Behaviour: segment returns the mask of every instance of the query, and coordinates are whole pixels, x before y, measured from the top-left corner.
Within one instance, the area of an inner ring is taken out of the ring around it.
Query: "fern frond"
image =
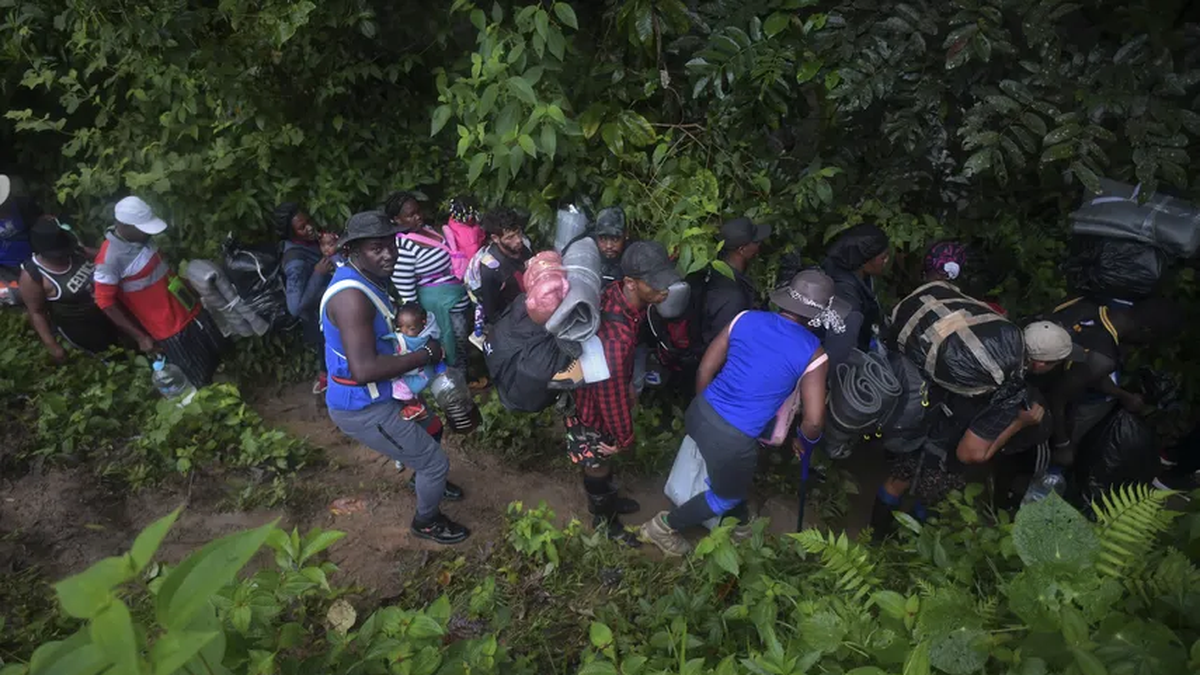
[[[879,585],[879,580],[875,573],[876,563],[872,561],[868,550],[850,540],[844,533],[837,535],[831,533],[825,535],[816,530],[810,529],[791,535],[805,552],[820,555],[825,568],[833,577],[836,590],[849,594],[856,601],[861,601]]]
[[[1166,530],[1178,513],[1165,509],[1165,501],[1176,492],[1159,490],[1147,485],[1125,485],[1116,487],[1101,495],[1099,503],[1092,503],[1099,528],[1098,534],[1101,542],[1101,550],[1097,567],[1102,573],[1115,578],[1122,578],[1130,565],[1144,558],[1152,550],[1159,535]]]
[[[1173,548],[1168,548],[1162,557],[1147,558],[1141,561],[1137,565],[1126,570],[1125,586],[1145,604],[1149,605],[1157,598],[1176,596],[1184,597],[1196,590],[1200,590],[1200,571],[1185,554]]]

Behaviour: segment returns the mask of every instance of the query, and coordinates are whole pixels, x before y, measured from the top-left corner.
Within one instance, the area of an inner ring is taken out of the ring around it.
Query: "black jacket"
[[[829,332],[822,344],[832,364],[837,364],[845,360],[853,349],[868,351],[875,326],[882,327],[883,318],[881,306],[875,294],[870,280],[860,279],[855,273],[845,269],[826,259],[821,266],[834,282],[836,294],[850,304],[851,310],[845,320],[846,332],[839,334]]]
[[[757,290],[749,278],[736,269],[733,270],[734,279],[729,278],[717,271],[710,268],[708,273],[701,326],[701,348],[706,349],[716,337],[740,312],[756,308],[758,301]]]

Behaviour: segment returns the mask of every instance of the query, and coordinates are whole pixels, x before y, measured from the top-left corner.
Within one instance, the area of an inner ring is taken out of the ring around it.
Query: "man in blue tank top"
[[[697,370],[696,395],[685,415],[685,426],[706,464],[710,487],[673,510],[661,512],[641,527],[641,535],[668,555],[685,555],[691,546],[679,531],[717,516],[748,520],[746,501],[756,468],[760,438],[774,422],[778,410],[798,387],[803,410],[795,445],[798,454],[809,454],[822,437],[826,406],[827,358],[811,328],[823,328],[826,334],[844,332],[848,304],[835,296],[833,280],[815,268],[798,273],[787,286],[770,295],[779,312],[749,311],[740,313],[718,334],[706,351]]]
[[[424,348],[397,356],[394,344],[384,337],[394,332],[395,304],[389,294],[391,276],[397,259],[396,236],[398,229],[381,211],[357,213],[347,221],[347,231],[337,245],[347,260],[335,273],[321,303],[320,314],[325,340],[325,360],[329,378],[326,400],[331,419],[346,435],[414,470],[417,508],[410,528],[415,536],[442,544],[457,544],[470,536],[467,528],[447,518],[440,510],[441,500],[458,501],[464,496],[461,489],[446,480],[450,461],[436,439],[417,423],[401,418],[401,403],[391,395],[391,381],[412,370],[441,361],[442,349],[436,340],[429,340]]]

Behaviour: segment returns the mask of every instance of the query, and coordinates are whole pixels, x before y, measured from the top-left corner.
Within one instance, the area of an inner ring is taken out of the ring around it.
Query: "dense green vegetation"
[[[583,532],[577,520],[559,530],[549,509],[511,506],[506,544],[482,556],[440,555],[394,604],[376,605],[349,588],[337,587],[336,566],[321,557],[341,533],[283,531],[271,524],[213,541],[173,567],[155,562],[155,551],[179,512],[172,513],[143,531],[126,555],[107,559],[55,585],[61,619],[50,610],[12,625],[2,674],[63,672],[181,673],[402,673],[414,675],[485,673],[578,673],[582,675],[750,674],[967,675],[980,672],[1013,675],[1200,672],[1200,573],[1188,555],[1165,542],[1173,540],[1195,554],[1197,513],[1177,514],[1163,508],[1169,493],[1127,489],[1109,493],[1094,525],[1056,496],[1022,509],[1014,519],[977,505],[978,486],[954,495],[940,518],[923,526],[906,517],[901,539],[877,548],[813,530],[780,539],[764,535],[765,521],[757,521],[752,539],[736,542],[728,525],[714,531],[686,564],[665,565]],[[266,545],[275,561],[239,578],[237,573]]]

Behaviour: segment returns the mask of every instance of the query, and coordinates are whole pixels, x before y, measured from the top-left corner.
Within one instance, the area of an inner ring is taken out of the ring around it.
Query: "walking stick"
[[[808,481],[812,450],[811,449],[804,452],[801,458],[801,466],[800,479],[797,492],[798,502],[798,510],[796,532],[803,531],[804,518],[806,503]]]

